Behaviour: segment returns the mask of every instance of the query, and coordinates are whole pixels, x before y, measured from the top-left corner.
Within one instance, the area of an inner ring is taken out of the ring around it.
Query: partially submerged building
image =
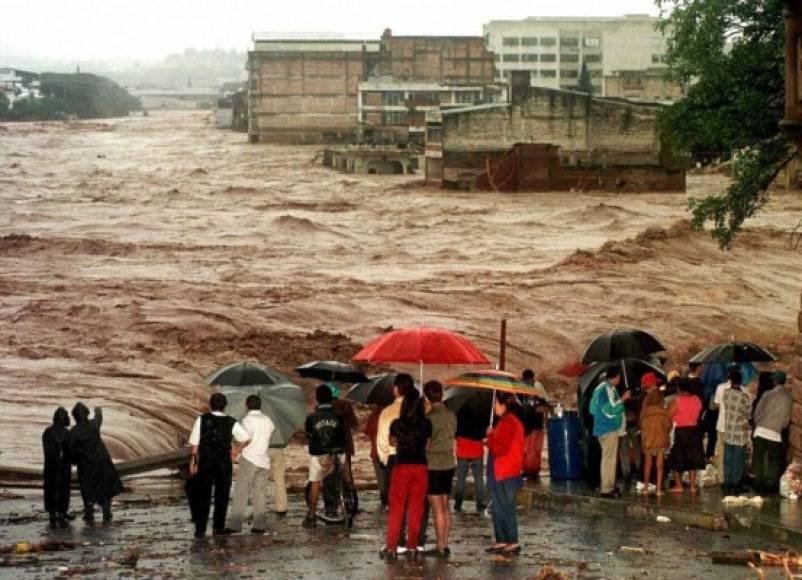
[[[509,191],[536,191],[582,189],[650,191],[685,191],[685,170],[675,163],[658,130],[657,117],[660,105],[595,97],[573,91],[532,87],[527,72],[514,72],[512,76],[510,102],[449,110],[432,117],[427,125],[426,178],[430,184],[451,188]]]
[[[485,86],[494,83],[495,71],[493,55],[486,50],[483,37],[445,36],[394,36],[386,29],[380,39],[348,39],[336,36],[322,36],[290,38],[265,34],[254,34],[254,48],[249,54],[249,134],[251,141],[314,143],[360,141],[366,131],[371,142],[388,140],[395,142],[408,140],[411,130],[413,137],[423,135],[426,110],[449,104],[481,102],[486,96]]]

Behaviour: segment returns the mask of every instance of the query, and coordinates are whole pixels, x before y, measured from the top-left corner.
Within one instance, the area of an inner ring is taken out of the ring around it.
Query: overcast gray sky
[[[152,60],[188,48],[247,48],[253,31],[334,31],[378,36],[385,27],[391,27],[396,34],[457,34],[480,35],[482,23],[492,19],[518,19],[530,16],[610,16],[639,13],[657,14],[652,0],[311,0],[0,0],[0,12],[3,22],[0,38],[0,52],[68,60],[99,60],[125,58]]]

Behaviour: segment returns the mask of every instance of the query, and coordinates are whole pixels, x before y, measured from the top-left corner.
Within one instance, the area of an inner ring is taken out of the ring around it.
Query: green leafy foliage
[[[67,111],[81,119],[102,118],[106,117],[125,116],[131,111],[139,108],[139,101],[124,89],[109,79],[92,74],[78,73],[73,74],[51,73],[43,73],[41,77],[42,93],[47,96],[58,99],[66,105]]]
[[[664,134],[677,153],[719,152],[724,153],[737,152],[734,182],[724,194],[690,202],[694,225],[700,229],[708,222],[713,222],[713,234],[724,248],[729,247],[743,223],[766,203],[768,186],[788,159],[789,144],[780,131],[778,124],[783,115],[784,91],[784,27],[783,0],[655,0],[663,16],[661,27],[669,39],[667,58],[671,75],[688,86],[686,98],[666,109],[661,116],[660,122]]]
[[[6,119],[9,109],[10,103],[9,99],[5,93],[0,92],[0,119]]]
[[[39,121],[60,120],[66,118],[68,115],[66,104],[61,100],[49,97],[42,98],[25,98],[16,100],[13,104],[13,106],[7,113],[6,118],[11,121]]]

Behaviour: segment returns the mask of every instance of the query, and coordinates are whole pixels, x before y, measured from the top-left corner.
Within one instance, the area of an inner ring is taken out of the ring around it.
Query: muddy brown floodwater
[[[759,340],[783,353],[792,337],[802,282],[802,254],[791,250],[787,233],[802,215],[802,198],[780,192],[729,253],[721,253],[709,236],[687,227],[687,195],[570,193],[506,194],[451,192],[424,188],[419,177],[342,175],[316,164],[314,148],[247,144],[245,135],[214,129],[207,112],[169,112],[148,117],[91,122],[0,125],[0,383],[2,464],[35,465],[40,461],[40,434],[58,404],[71,407],[77,399],[106,408],[104,435],[116,460],[172,449],[185,440],[193,418],[209,395],[201,379],[219,364],[252,357],[289,372],[294,365],[317,357],[348,359],[364,342],[389,327],[436,325],[464,333],[493,358],[498,350],[498,320],[509,318],[508,368],[516,371],[527,365],[539,370],[553,393],[568,397],[567,383],[553,376],[554,370],[577,357],[588,338],[617,325],[645,327],[661,338],[676,361],[702,344],[732,335]],[[723,191],[727,181],[719,175],[689,176],[689,196]]]

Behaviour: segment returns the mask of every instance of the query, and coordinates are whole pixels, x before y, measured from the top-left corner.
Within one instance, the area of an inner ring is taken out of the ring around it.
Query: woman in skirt
[[[699,421],[702,409],[702,403],[699,397],[692,393],[690,384],[687,378],[680,378],[677,382],[677,395],[672,402],[669,408],[675,428],[674,441],[669,457],[669,465],[674,473],[674,486],[667,491],[681,494],[684,490],[682,482],[683,472],[689,472],[690,490],[692,494],[697,493],[696,482],[696,470],[705,469],[705,461],[702,437],[702,433],[699,427]]]

